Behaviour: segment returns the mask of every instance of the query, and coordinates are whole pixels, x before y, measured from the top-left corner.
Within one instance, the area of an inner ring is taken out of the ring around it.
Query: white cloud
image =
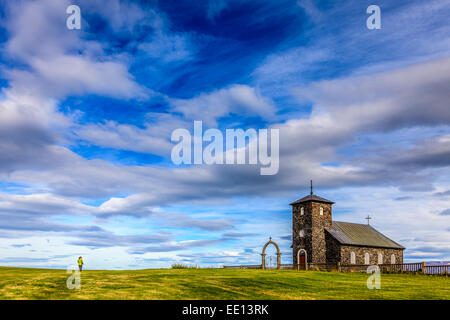
[[[24,195],[10,195],[0,194],[0,212],[4,212],[8,213],[12,212],[36,214],[40,216],[48,214],[80,214],[92,211],[92,208],[86,205],[81,204],[77,200],[66,198],[51,194],[36,194]]]
[[[133,125],[124,124],[120,124],[114,121],[106,121],[103,123],[92,124],[77,126],[74,130],[76,137],[95,145],[103,147],[134,151],[165,156],[169,155],[172,145],[170,141],[170,137],[173,130],[193,125],[178,117],[167,114],[162,114],[152,113],[147,116],[144,122],[145,128],[140,128]]]
[[[169,154],[172,146],[168,140],[167,137],[160,134],[158,136],[154,136],[147,130],[141,129],[131,125],[119,124],[113,121],[108,121],[103,124],[93,124],[81,126],[76,130],[77,137],[98,146],[123,150],[127,150],[160,155],[165,155]]]
[[[234,85],[228,88],[200,95],[191,99],[169,99],[174,111],[182,113],[187,118],[193,120],[202,120],[205,124],[216,127],[218,119],[228,116],[232,113],[240,115],[255,116],[259,116],[265,119],[273,117],[275,113],[275,107],[272,101],[262,96],[257,89],[244,85]]]
[[[13,88],[18,92],[24,93],[29,92],[42,96],[54,98],[63,97],[68,94],[92,93],[115,97],[131,98],[136,97],[145,97],[148,91],[136,83],[120,57],[108,56],[103,53],[102,46],[94,41],[87,41],[82,39],[83,31],[69,30],[65,27],[65,8],[69,5],[68,1],[51,1],[46,0],[38,2],[28,2],[12,7],[11,12],[5,24],[11,34],[5,46],[5,53],[10,55],[12,59],[19,61],[27,67],[22,69],[5,70],[5,73]]]
[[[46,59],[34,59],[29,63],[34,72],[32,74],[16,73],[11,73],[11,80],[16,83],[21,82],[21,76],[25,75],[24,82],[39,87],[39,92],[43,92],[53,97],[63,97],[69,94],[78,95],[91,93],[116,98],[146,98],[150,91],[137,84],[129,73],[126,66],[119,62],[107,61],[92,61],[89,57],[62,55],[60,56],[52,56],[50,61]]]
[[[11,34],[4,47],[4,54],[15,62],[19,62],[22,67],[13,69],[3,68],[3,73],[9,83],[8,87],[4,88],[0,108],[0,162],[2,171],[11,171],[28,165],[32,168],[48,167],[72,160],[77,162],[77,157],[59,145],[68,142],[67,129],[74,125],[72,117],[58,111],[58,101],[68,95],[87,94],[97,94],[118,98],[147,98],[151,91],[137,84],[120,58],[106,57],[101,47],[93,41],[86,41],[81,38],[82,32],[68,30],[65,26],[65,8],[70,4],[66,1],[55,2],[46,0],[38,2],[21,2],[9,7],[8,19],[3,23]]]

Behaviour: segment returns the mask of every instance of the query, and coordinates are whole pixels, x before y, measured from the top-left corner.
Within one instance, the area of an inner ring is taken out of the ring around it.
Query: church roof
[[[344,222],[333,221],[331,228],[326,230],[340,243],[345,245],[349,245],[373,247],[391,248],[398,249],[405,249],[405,248],[382,234],[375,229],[369,225],[352,223]]]
[[[304,197],[289,204],[292,205],[297,204],[309,201],[313,201],[332,204],[335,203],[331,201],[326,199],[312,194]]]

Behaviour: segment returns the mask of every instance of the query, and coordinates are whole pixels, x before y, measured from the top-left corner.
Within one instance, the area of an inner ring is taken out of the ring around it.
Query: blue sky
[[[291,210],[289,203],[307,194],[310,179],[314,180],[316,194],[334,201],[333,219],[365,224],[364,216],[372,215],[372,225],[407,248],[404,255],[407,261],[450,260],[450,109],[450,30],[448,1],[236,1],[232,0],[188,1],[0,1],[0,265],[67,268],[81,254],[88,269],[122,269],[166,267],[176,262],[212,266],[227,264],[259,263],[261,247],[271,235],[283,250],[282,263],[291,263]],[[276,128],[280,130],[280,171],[274,176],[261,176],[258,169],[250,165],[207,165],[177,166],[171,162],[171,132],[178,128],[192,129],[195,120],[203,121],[204,128]],[[66,29],[66,8],[73,3],[81,7],[81,30]],[[366,27],[367,7],[376,3],[381,9],[381,30],[370,30]]]

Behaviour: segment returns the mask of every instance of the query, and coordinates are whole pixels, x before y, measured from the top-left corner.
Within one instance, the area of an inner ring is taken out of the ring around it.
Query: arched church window
[[[304,207],[301,207],[300,214],[300,215],[304,215]]]
[[[367,266],[370,262],[370,257],[369,253],[366,252],[364,256],[364,262]]]
[[[323,207],[320,207],[320,215],[323,215]]]
[[[352,251],[350,254],[350,263],[352,264],[356,264],[356,257],[355,252]]]
[[[299,232],[299,236],[303,238],[305,235],[304,229],[301,229]]]
[[[394,254],[392,254],[391,257],[391,264],[395,264],[396,262],[396,258]]]
[[[378,253],[378,264],[383,264],[383,254],[382,253]]]

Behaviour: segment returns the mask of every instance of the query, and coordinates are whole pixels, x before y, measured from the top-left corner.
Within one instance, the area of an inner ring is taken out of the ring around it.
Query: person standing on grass
[[[78,258],[78,264],[80,273],[82,271],[82,267],[84,263],[83,264],[83,260],[81,256]]]

